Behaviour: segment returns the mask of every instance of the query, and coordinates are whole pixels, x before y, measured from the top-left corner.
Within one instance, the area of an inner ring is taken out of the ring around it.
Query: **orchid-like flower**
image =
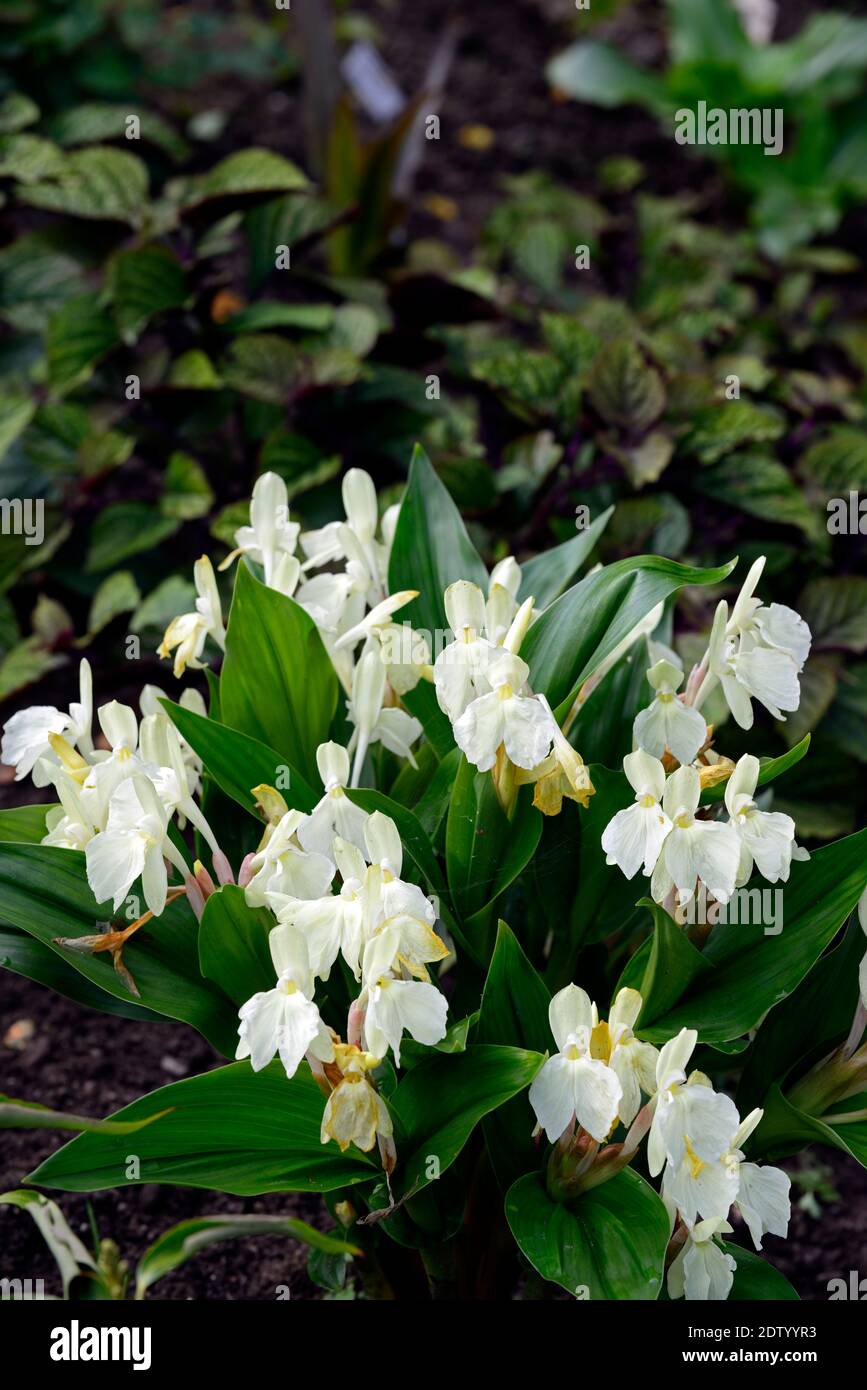
[[[635,793],[634,804],[616,813],[602,834],[601,845],[609,865],[617,865],[629,880],[641,869],[646,876],[652,874],[665,840],[672,828],[671,819],[661,804],[666,782],[664,767],[660,761],[644,751],[639,750],[624,757],[624,772]]]
[[[366,1153],[379,1141],[381,1150],[392,1142],[393,1126],[387,1106],[369,1079],[369,1073],[381,1064],[382,1059],[355,1046],[337,1043],[334,1048],[335,1062],[341,1074],[341,1079],[328,1097],[321,1125],[321,1140],[323,1144],[333,1139],[344,1153],[351,1143]]]
[[[316,756],[317,765],[325,793],[308,817],[298,825],[297,837],[304,850],[333,859],[332,847],[335,835],[364,851],[366,847],[364,837],[368,814],[350,800],[345,791],[350,779],[350,759],[347,750],[334,742],[319,745]]]
[[[694,707],[685,705],[676,695],[683,679],[683,672],[669,661],[663,659],[654,664],[647,673],[647,679],[656,693],[652,703],[636,717],[633,728],[633,739],[637,746],[658,758],[668,749],[683,766],[692,763],[707,740],[707,728],[704,718]]]
[[[717,1244],[714,1237],[733,1232],[730,1225],[723,1217],[715,1217],[698,1222],[688,1230],[686,1240],[669,1268],[667,1276],[667,1289],[671,1299],[684,1297],[687,1301],[723,1301],[727,1299],[732,1287],[736,1265],[735,1259]]]
[[[191,822],[210,849],[218,878],[221,883],[233,882],[232,872],[225,855],[220,848],[213,831],[203,812],[194,799],[187,766],[184,758],[179,734],[164,714],[146,716],[142,722],[140,732],[140,750],[148,765],[156,765],[157,770],[151,777],[159,797],[171,816],[177,815],[180,823]]]
[[[551,1143],[555,1143],[575,1120],[597,1142],[604,1142],[616,1122],[623,1097],[623,1089],[617,1071],[592,1054],[592,1039],[598,1020],[595,1007],[584,990],[571,983],[554,996],[549,1007],[549,1024],[559,1051],[544,1063],[530,1087],[529,1100],[539,1123]]]
[[[759,811],[754,799],[760,768],[759,759],[748,754],[741,757],[726,786],[725,802],[733,827],[739,838],[741,849],[737,880],[739,885],[745,884],[751,875],[754,863],[764,878],[771,882],[788,880],[795,843],[795,825],[793,819],[784,813]]]
[[[366,1049],[378,1056],[384,1056],[390,1046],[394,1054],[396,1064],[400,1066],[400,1043],[404,1032],[408,1032],[414,1040],[426,1045],[434,1045],[446,1035],[447,1002],[444,995],[433,985],[425,981],[400,979],[393,973],[405,943],[399,925],[386,924],[366,945],[362,962],[362,990],[357,1007],[364,1012],[363,1036]]]
[[[708,671],[694,702],[698,707],[717,682],[721,682],[727,703],[739,727],[750,729],[753,722],[752,699],[757,699],[778,719],[784,719],[783,711],[797,710],[800,700],[799,675],[810,650],[811,638],[809,627],[796,612],[782,605],[773,604],[766,608],[754,594],[765,565],[765,557],[760,557],[752,567],[729,616],[728,606],[724,600],[717,606],[706,659]]]
[[[32,772],[35,787],[44,787],[51,781],[51,767],[59,765],[50,743],[50,735],[62,735],[87,758],[92,752],[91,731],[93,706],[91,669],[87,659],[82,659],[79,669],[79,701],[71,704],[67,713],[52,706],[34,706],[18,711],[5,723],[0,752],[0,761],[15,768],[15,780],[19,781]]]
[[[472,701],[491,690],[486,670],[497,651],[496,646],[485,636],[487,619],[484,596],[478,586],[468,581],[456,581],[445,590],[444,603],[449,624],[455,639],[439,653],[434,664],[434,683],[439,705],[453,723],[458,720]]]
[[[166,859],[186,878],[189,870],[181,854],[168,836],[169,815],[148,777],[137,774],[120,784],[111,798],[106,828],[88,842],[85,850],[88,882],[97,902],[112,900],[114,911],[118,910],[136,880],[141,876],[143,893],[148,909],[155,915],[161,914],[165,905],[168,886]]]
[[[507,556],[496,564],[490,575],[488,597],[485,609],[485,627],[489,640],[496,645],[502,644],[510,628],[519,606],[517,596],[521,578],[521,568],[512,556]]]
[[[564,797],[586,808],[595,792],[588,769],[580,755],[573,747],[557,723],[546,697],[539,693],[536,698],[549,716],[553,745],[552,752],[537,766],[530,770],[520,769],[516,776],[516,784],[522,785],[528,782],[535,783],[533,805],[545,815],[560,815]]]
[[[100,814],[95,818],[87,800],[83,794],[79,783],[62,768],[57,767],[53,780],[61,804],[49,810],[46,815],[46,834],[40,843],[59,847],[83,850],[96,833],[103,828]]]
[[[680,767],[667,779],[663,796],[663,809],[672,826],[663,843],[651,881],[651,894],[656,902],[662,903],[672,888],[676,888],[682,905],[691,898],[700,879],[718,902],[726,903],[734,891],[741,857],[740,840],[731,825],[696,818],[701,792],[699,773],[693,767]]]
[[[497,653],[487,666],[486,677],[491,689],[470,702],[453,726],[455,740],[470,762],[481,771],[488,771],[495,765],[498,748],[503,744],[507,756],[515,766],[528,770],[533,769],[547,757],[552,745],[555,725],[549,709],[533,696],[520,693],[528,687],[529,667],[518,657],[504,650]]]
[[[194,580],[197,593],[196,611],[178,616],[169,623],[162,642],[157,650],[160,657],[167,658],[175,651],[173,674],[178,679],[188,666],[192,669],[201,669],[207,664],[201,660],[206,640],[210,636],[221,650],[225,650],[226,632],[223,624],[221,603],[213,568],[209,557],[204,555],[194,564]]]
[[[319,530],[305,533],[301,537],[301,547],[306,557],[304,570],[341,560],[348,561],[347,567],[360,582],[371,605],[375,605],[385,597],[384,588],[388,565],[388,559],[397,519],[397,511],[390,508],[383,518],[381,528],[382,540],[377,542],[378,509],[375,485],[370,475],[361,469],[352,468],[343,476],[342,496],[346,518],[345,522],[332,522]]]
[[[380,742],[390,751],[409,760],[412,765],[416,765],[411,746],[420,736],[423,730],[420,722],[404,710],[395,706],[385,706],[387,681],[386,669],[375,651],[368,651],[360,659],[355,669],[351,696],[347,704],[348,714],[355,727],[349,744],[349,752],[354,754],[351,785],[357,787],[368,749],[374,742]]]
[[[306,820],[302,812],[291,810],[285,813],[276,824],[267,826],[260,847],[250,862],[250,875],[245,886],[246,900],[250,906],[265,906],[268,894],[275,893],[303,899],[314,899],[322,897],[327,893],[334,875],[334,862],[323,854],[306,852],[297,838],[297,832]]]
[[[253,1071],[260,1071],[278,1054],[288,1078],[292,1078],[307,1053],[320,1062],[331,1062],[334,1058],[334,1046],[330,1031],[322,1021],[313,998],[314,981],[303,936],[289,925],[279,925],[269,935],[269,947],[278,980],[273,989],[255,994],[240,1009],[239,1041],[235,1055],[238,1061],[249,1057]]]
[[[202,760],[185,738],[175,729],[177,735],[186,771],[191,795],[198,795],[201,789],[203,766]],[[149,684],[143,687],[139,701],[143,722],[152,715],[171,723],[160,701],[168,698],[165,692],[157,686]],[[191,686],[182,692],[178,700],[180,707],[202,717],[207,717],[207,708],[200,692]]]
[[[657,1112],[667,1160],[663,1176],[662,1192],[681,1212],[688,1225],[692,1225],[698,1217],[726,1216],[739,1192],[738,1164],[732,1152],[740,1122],[735,1104],[725,1095],[715,1092],[701,1073],[693,1072],[686,1084],[659,1101]]]
[[[299,525],[290,520],[287,487],[283,479],[272,471],[259,476],[254,486],[250,506],[250,524],[237,530],[234,536],[236,547],[219,566],[220,570],[226,570],[239,555],[246,555],[263,567],[265,584],[285,591],[285,586],[294,584],[300,571],[300,563],[294,557],[300,529]]]
[[[656,1067],[659,1055],[656,1048],[636,1037],[634,1028],[642,1008],[642,995],[636,990],[624,986],[613,1000],[607,1023],[598,1023],[591,1040],[591,1054],[608,1063],[621,1082],[622,1093],[618,1112],[621,1122],[628,1127],[640,1109],[642,1091],[650,1097],[656,1091]]]

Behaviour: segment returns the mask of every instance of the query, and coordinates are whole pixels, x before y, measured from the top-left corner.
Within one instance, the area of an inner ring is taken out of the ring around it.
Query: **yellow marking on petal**
[[[607,1064],[610,1059],[613,1047],[609,1026],[605,1020],[597,1023],[592,1029],[590,1041],[590,1054],[591,1058],[602,1061]]]
[[[65,769],[78,781],[82,781],[90,770],[90,766],[87,762],[72,746],[68,741],[59,734],[51,733],[48,737],[49,744],[60,760]]]
[[[684,1136],[684,1144],[686,1156],[690,1165],[691,1175],[694,1180],[698,1178],[707,1165],[698,1155],[695,1151],[688,1136]]]

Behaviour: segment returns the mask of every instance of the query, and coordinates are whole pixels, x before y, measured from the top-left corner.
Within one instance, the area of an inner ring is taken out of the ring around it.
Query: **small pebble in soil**
[[[35,1026],[32,1020],[25,1018],[14,1021],[7,1029],[3,1037],[3,1046],[18,1051],[23,1051],[28,1045],[35,1033]]]

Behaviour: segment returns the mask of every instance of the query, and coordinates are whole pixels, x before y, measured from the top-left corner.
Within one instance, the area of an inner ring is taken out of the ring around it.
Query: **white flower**
[[[695,708],[686,705],[675,695],[683,679],[683,672],[667,660],[659,660],[647,673],[647,679],[656,692],[653,702],[635,718],[632,736],[637,746],[660,759],[667,748],[682,765],[692,764],[707,739],[707,727],[703,716]]]
[[[490,576],[488,596],[485,612],[485,627],[489,640],[497,645],[502,645],[518,609],[517,595],[521,579],[520,567],[512,556],[507,556],[495,566]]]
[[[247,555],[255,562],[263,566],[265,584],[285,592],[287,585],[294,587],[301,565],[294,557],[300,526],[290,520],[287,486],[280,476],[271,471],[259,476],[254,486],[250,506],[250,524],[239,529],[235,534],[236,549],[218,567],[223,571],[240,555]]]
[[[582,758],[572,746],[557,723],[546,697],[539,693],[536,698],[549,716],[553,745],[552,752],[538,765],[530,770],[522,769],[515,775],[517,784],[535,783],[533,805],[545,815],[560,815],[564,796],[585,808],[595,791],[587,768]]]
[[[269,893],[277,893],[301,899],[314,899],[322,897],[328,892],[334,873],[334,864],[329,858],[319,853],[306,853],[297,839],[297,831],[306,819],[298,810],[290,810],[284,814],[276,824],[267,827],[260,847],[250,863],[252,875],[245,887],[246,900],[250,906],[264,906]]]
[[[787,1235],[791,1208],[790,1203],[790,1179],[783,1171],[775,1167],[758,1165],[746,1162],[739,1162],[739,1186],[736,1205],[748,1227],[756,1249],[761,1250],[764,1233],[783,1237]]]
[[[510,761],[518,767],[529,770],[534,768],[548,756],[554,735],[554,724],[549,711],[533,696],[526,696],[519,693],[527,684],[530,668],[518,657],[502,650],[487,666],[486,675],[491,691],[472,700],[453,726],[455,740],[470,762],[481,771],[491,770],[496,761],[497,751],[502,743]]]
[[[738,1110],[728,1097],[715,1091],[695,1072],[687,1083],[665,1093],[658,1101],[657,1112],[667,1161],[663,1175],[662,1190],[666,1198],[675,1204],[691,1226],[697,1218],[725,1217],[738,1194],[738,1164],[732,1151],[739,1124]]]
[[[667,1287],[670,1298],[675,1299],[683,1297],[688,1301],[723,1301],[728,1298],[737,1266],[735,1259],[714,1242],[714,1235],[731,1233],[732,1228],[724,1218],[712,1218],[697,1223],[689,1231],[685,1242],[668,1270]]]
[[[662,807],[661,802],[665,786],[665,771],[661,762],[646,752],[637,751],[624,757],[624,772],[636,795],[634,804],[617,813],[603,832],[601,843],[608,864],[617,865],[629,880],[643,867],[646,877],[652,873],[665,840],[671,829],[671,820]]]
[[[381,543],[376,540],[378,510],[375,486],[371,475],[354,467],[346,472],[342,484],[342,496],[346,518],[345,522],[331,522],[320,530],[301,534],[300,545],[306,557],[304,569],[342,560],[348,561],[372,606],[383,600],[390,548],[396,522],[396,513],[390,508],[383,518]]]
[[[365,1009],[363,1031],[365,1048],[377,1056],[384,1056],[388,1048],[392,1048],[396,1064],[400,1066],[400,1041],[405,1030],[418,1042],[430,1046],[441,1040],[446,1034],[447,1002],[443,994],[434,986],[426,982],[396,978],[393,971],[402,946],[401,933],[396,926],[387,925],[366,945],[362,963],[363,988],[358,1004]]]
[[[169,623],[158,651],[159,656],[165,658],[175,651],[173,674],[179,679],[188,665],[191,669],[202,669],[205,664],[201,659],[207,637],[211,636],[221,650],[225,650],[225,636],[219,592],[210,559],[205,554],[194,564],[194,580],[197,593],[196,612],[179,615]]]
[[[571,983],[554,996],[549,1007],[549,1023],[558,1048],[557,1053],[546,1061],[530,1086],[529,1099],[538,1121],[551,1143],[555,1143],[572,1122],[573,1116],[597,1143],[605,1140],[616,1122],[623,1093],[620,1080],[613,1069],[590,1055],[591,1036],[597,1021],[595,1008],[584,990]]]
[[[619,1118],[628,1128],[640,1108],[642,1090],[650,1097],[656,1090],[656,1067],[659,1055],[655,1047],[638,1039],[633,1031],[642,1007],[642,997],[638,991],[625,987],[619,991],[613,1002],[607,1023],[610,1046],[608,1064],[618,1077],[623,1092],[619,1107]],[[594,1045],[594,1055],[598,1055]]]
[[[202,760],[185,738],[176,730],[188,778],[191,794],[195,796],[200,792],[203,767]],[[143,687],[139,700],[139,706],[143,717],[142,726],[150,716],[155,716],[170,723],[169,717],[164,710],[160,700],[169,698],[161,688],[149,684]],[[200,692],[191,686],[182,692],[178,700],[180,707],[203,717],[207,717],[207,708]]]
[[[382,743],[388,750],[408,759],[415,766],[411,746],[422,734],[422,724],[404,710],[392,706],[384,707],[386,695],[386,671],[376,651],[369,651],[362,656],[355,669],[351,696],[347,704],[348,715],[355,725],[348,750],[354,753],[351,786],[357,786],[369,746],[377,741]]]
[[[740,859],[740,840],[730,824],[696,819],[701,791],[699,774],[693,767],[679,767],[667,780],[663,797],[663,808],[671,823],[671,829],[664,842],[651,881],[651,894],[656,902],[663,902],[673,886],[677,889],[681,903],[688,901],[695,891],[698,878],[704,883],[711,894],[721,903],[726,903],[734,891]]]
[[[316,759],[325,794],[307,818],[298,825],[297,838],[306,851],[333,858],[332,846],[335,835],[349,842],[363,852],[366,848],[364,834],[368,814],[350,800],[344,792],[350,778],[350,761],[348,751],[334,742],[320,744],[317,750]]]
[[[456,581],[445,590],[444,602],[449,623],[455,639],[440,652],[434,664],[434,683],[439,705],[454,724],[474,699],[490,691],[491,687],[487,679],[487,669],[498,648],[484,636],[486,628],[485,600],[481,590],[469,581]]]
[[[50,766],[59,764],[48,738],[52,734],[64,736],[87,757],[92,751],[91,734],[92,712],[92,675],[88,660],[82,659],[79,669],[79,701],[72,703],[67,713],[50,706],[36,706],[18,711],[5,723],[0,752],[0,761],[15,768],[15,780],[20,781],[33,771],[34,786],[45,787],[51,779]],[[39,762],[44,762],[43,768],[36,767]]]
[[[694,1030],[682,1028],[676,1036],[665,1043],[658,1055],[656,1067],[656,1084],[654,1096],[654,1112],[648,1140],[648,1166],[651,1176],[656,1177],[661,1172],[666,1160],[666,1146],[663,1133],[664,1117],[667,1107],[674,1103],[686,1081],[686,1067],[697,1043],[698,1033]]]
[[[61,766],[55,771],[53,780],[61,805],[50,809],[46,816],[46,834],[40,843],[71,849],[84,850],[87,844],[101,827],[100,819],[94,820],[78,784]]]
[[[335,1061],[342,1078],[328,1098],[323,1115],[320,1134],[322,1144],[334,1139],[343,1153],[352,1142],[363,1151],[369,1151],[377,1141],[387,1144],[393,1135],[393,1125],[386,1105],[366,1074],[377,1067],[383,1059],[361,1051],[358,1047],[339,1043],[335,1047]]]
[[[137,878],[141,876],[143,893],[148,908],[157,916],[164,910],[167,892],[166,859],[186,878],[189,873],[187,865],[167,834],[169,817],[151,782],[145,776],[135,775],[117,787],[110,801],[106,829],[89,841],[85,850],[88,881],[97,903],[113,900],[113,909],[117,911]]]
[[[737,723],[743,728],[749,729],[753,723],[752,699],[757,699],[778,719],[784,719],[783,710],[797,710],[800,699],[799,675],[810,649],[811,637],[809,627],[797,613],[781,604],[764,607],[754,593],[765,564],[765,557],[760,557],[751,568],[729,618],[728,605],[723,601],[717,606],[706,658],[708,672],[694,701],[698,707],[720,680],[727,703]]]
[[[330,1032],[321,1019],[317,1007],[312,999],[314,985],[304,938],[289,925],[274,927],[269,936],[269,945],[278,980],[274,989],[255,994],[240,1009],[239,1041],[235,1056],[239,1060],[249,1057],[254,1071],[260,1071],[278,1054],[288,1078],[292,1078],[305,1055],[309,1052],[321,1062],[331,1062],[335,1055]]]
[[[795,825],[793,819],[784,813],[759,811],[754,800],[760,769],[759,760],[749,753],[740,758],[726,786],[725,801],[733,826],[740,840],[741,852],[738,874],[738,885],[745,884],[750,877],[754,863],[764,878],[771,882],[788,880],[795,841]]]
[[[355,647],[361,640],[367,641],[376,636],[385,626],[390,626],[393,614],[417,597],[419,590],[404,590],[384,599],[370,610],[363,619],[341,635],[335,643],[335,648],[339,650],[345,647]]]

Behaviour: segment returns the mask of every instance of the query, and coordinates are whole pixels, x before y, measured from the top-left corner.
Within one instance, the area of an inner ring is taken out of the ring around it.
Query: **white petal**
[[[652,873],[666,838],[671,830],[671,822],[658,803],[646,807],[636,803],[616,814],[603,833],[601,843],[609,863],[617,864],[628,879],[632,878],[642,866],[646,875]]]
[[[646,752],[639,750],[626,756],[623,762],[623,769],[628,781],[638,796],[650,795],[655,801],[661,801],[666,780],[664,767],[658,758],[652,757]]]
[[[529,770],[537,766],[549,753],[553,737],[553,722],[543,705],[535,698],[514,696],[504,702],[504,741],[507,755],[516,766]]]
[[[379,863],[396,877],[400,876],[402,864],[402,845],[397,827],[392,819],[380,812],[373,812],[366,823],[365,836],[370,862]]]
[[[473,700],[453,726],[455,740],[470,762],[481,771],[490,770],[494,765],[498,748],[502,742],[505,728],[504,702],[496,691]]]
[[[592,1001],[583,989],[571,983],[552,997],[549,1006],[548,1015],[550,1028],[557,1044],[558,1051],[563,1051],[570,1035],[577,1035],[583,1029],[589,1032],[593,1025]]]
[[[740,1185],[737,1198],[737,1205],[749,1229],[756,1249],[762,1249],[762,1238],[765,1233],[783,1237],[787,1235],[790,1212],[790,1179],[781,1169],[765,1166],[761,1167],[752,1163],[740,1163]]]
[[[144,867],[146,848],[143,838],[134,831],[120,831],[106,830],[95,836],[86,847],[86,863],[88,882],[97,902],[102,903],[112,899],[114,911],[119,909],[131,886],[140,875]]]
[[[782,649],[791,655],[800,669],[808,658],[811,646],[812,638],[809,626],[797,612],[787,606],[774,603],[766,607],[759,608],[754,615],[754,620],[765,643],[770,646]]]
[[[599,1143],[606,1139],[618,1116],[618,1110],[623,1094],[621,1083],[615,1071],[599,1060],[583,1058],[571,1062],[576,1117],[580,1125]]]
[[[551,1143],[555,1143],[567,1127],[574,1113],[574,1091],[571,1064],[566,1058],[558,1054],[548,1060],[537,1074],[529,1089],[529,1101],[539,1123]]]

